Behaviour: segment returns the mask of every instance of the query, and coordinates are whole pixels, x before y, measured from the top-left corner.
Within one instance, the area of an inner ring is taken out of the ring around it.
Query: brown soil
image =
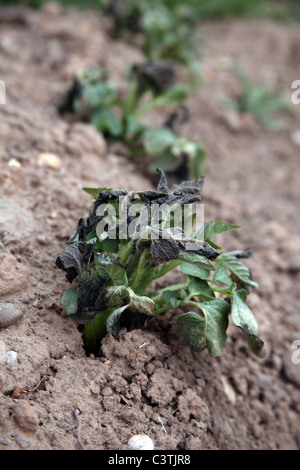
[[[266,80],[271,86],[283,88],[290,100],[292,81],[300,78],[300,28],[264,20],[213,22],[201,26],[204,39],[202,65],[203,86],[188,100],[192,119],[183,130],[186,134],[201,141],[207,150],[208,160],[204,196],[206,220],[218,219],[241,225],[240,229],[218,238],[225,250],[254,248],[249,264],[260,288],[249,296],[249,304],[255,313],[268,353],[264,361],[250,354],[239,332],[230,326],[222,358],[211,358],[207,353],[193,354],[180,338],[176,330],[175,319],[179,312],[173,311],[156,318],[145,330],[128,333],[117,343],[110,335],[104,339],[100,357],[86,357],[79,328],[57,307],[67,283],[63,273],[54,267],[56,256],[62,251],[79,218],[87,214],[91,198],[81,190],[81,186],[109,186],[131,190],[151,187],[150,180],[139,172],[135,164],[108,147],[103,138],[87,124],[67,123],[57,115],[57,105],[78,69],[87,66],[106,66],[120,86],[125,86],[124,63],[143,59],[138,49],[121,42],[112,42],[106,33],[104,19],[93,13],[62,12],[52,7],[39,12],[0,10],[0,43],[0,77],[7,85],[7,105],[0,105],[0,162],[0,202],[10,203],[0,226],[1,258],[1,302],[13,303],[25,314],[20,322],[0,330],[0,341],[18,354],[16,363],[0,364],[0,449],[112,449],[127,449],[128,438],[137,433],[150,434],[157,450],[242,449],[299,449],[300,366],[292,363],[292,342],[300,337],[299,314],[300,227],[299,208],[299,147],[291,136],[300,127],[300,106],[294,106],[294,116],[282,115],[284,129],[278,133],[266,132],[249,116],[238,116],[219,105],[220,97],[232,95],[237,86],[229,66],[233,58],[242,61],[253,80]],[[44,152],[54,153],[61,158],[62,166],[59,170],[38,165],[38,155]]]

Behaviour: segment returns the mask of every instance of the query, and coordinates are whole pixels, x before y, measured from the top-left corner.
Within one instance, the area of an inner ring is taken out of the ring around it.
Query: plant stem
[[[174,291],[184,289],[188,287],[188,285],[189,281],[185,281],[187,282],[172,285],[159,290],[153,298],[152,296],[152,300],[155,302],[157,302],[162,296],[165,291]]]
[[[162,307],[156,310],[154,310],[154,314],[155,316],[165,312],[173,308],[171,305],[167,305],[167,306]]]
[[[102,312],[97,313],[92,321],[84,325],[84,332],[83,336],[84,340],[84,344],[87,355],[94,354],[95,356],[99,355],[100,344],[103,337],[107,334],[106,325],[106,321],[113,309],[110,308]]]
[[[142,294],[144,291],[149,282],[151,281],[148,270],[146,269],[146,265],[148,262],[149,249],[145,249],[140,253],[139,254],[139,259],[137,267],[132,281],[130,282],[130,286],[135,293],[138,294]]]

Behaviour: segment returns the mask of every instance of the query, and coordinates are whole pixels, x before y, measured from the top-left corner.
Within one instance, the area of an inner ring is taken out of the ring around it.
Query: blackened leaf
[[[104,279],[97,274],[93,272],[90,276],[80,281],[76,289],[77,293],[77,310],[76,314],[71,317],[79,323],[86,323],[92,320],[97,312],[105,310],[104,300],[105,288],[106,283]]]
[[[175,240],[169,239],[153,239],[151,243],[151,266],[157,266],[164,263],[174,260],[178,259],[179,249],[178,245]]]
[[[158,192],[161,193],[168,194],[169,190],[168,185],[168,179],[165,173],[161,169],[157,168],[157,171],[160,172],[161,176],[160,179],[157,189]]]
[[[155,204],[189,204],[201,201],[200,191],[203,189],[204,178],[202,177],[193,182],[188,181],[184,181],[177,185],[173,185],[172,189],[168,189],[167,178],[166,174],[161,169],[157,169],[161,175],[160,181],[158,185],[157,191],[145,192],[148,201],[155,200]],[[142,200],[144,195],[141,195]]]
[[[203,188],[204,180],[203,176],[202,177],[197,179],[197,180],[193,182],[189,181],[185,181],[177,185],[175,185],[170,189],[169,194],[174,194],[182,196],[191,195],[198,195]]]
[[[70,245],[57,257],[56,262],[56,266],[66,272],[67,281],[72,282],[76,277],[76,276],[86,268],[90,262],[93,254],[93,244],[88,244],[80,241]]]
[[[78,79],[75,79],[71,87],[68,91],[62,102],[59,106],[59,112],[62,116],[66,113],[73,113],[77,110],[75,105],[77,100],[81,98],[83,90],[83,86]]]
[[[150,319],[153,317],[154,307],[154,302],[149,297],[143,296],[138,296],[129,288],[127,288],[127,302],[125,305],[121,306],[112,312],[107,321],[107,331],[113,335],[115,339],[120,340],[120,336],[125,333],[136,329],[140,329],[145,327]]]
[[[199,241],[189,237],[179,228],[160,230],[153,228],[151,230],[151,266],[156,266],[176,259],[192,263],[206,269],[215,270],[214,266],[210,263],[209,259],[213,260],[217,257],[219,253],[211,247],[208,243]]]
[[[218,257],[219,253],[207,243],[199,241],[200,240],[186,238],[179,241],[180,250],[185,253],[179,256],[181,260],[187,261],[189,260],[195,264],[197,264],[198,260],[201,256],[213,261]],[[214,270],[214,267],[210,268]]]
[[[137,77],[139,88],[140,95],[151,88],[155,93],[161,93],[167,90],[174,82],[175,76],[175,72],[174,67],[170,64],[162,62],[155,62],[149,61],[149,62],[137,64],[133,64],[131,71],[133,76]]]
[[[231,313],[231,317],[234,324],[242,330],[244,336],[247,341],[250,348],[257,356],[261,357],[265,357],[264,343],[258,336],[258,328],[256,320],[252,312],[245,302],[248,292],[244,289],[236,290],[236,286],[234,285],[232,290],[231,305],[232,303]]]

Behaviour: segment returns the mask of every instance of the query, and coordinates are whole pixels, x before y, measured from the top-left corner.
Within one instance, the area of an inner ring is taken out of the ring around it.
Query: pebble
[[[41,153],[38,157],[37,162],[38,166],[46,166],[49,168],[59,170],[62,166],[62,162],[61,158],[57,155],[56,154],[48,153],[44,152],[46,153]]]
[[[137,435],[135,435],[130,438],[128,442],[129,447],[134,450],[154,450],[154,445],[153,441],[149,436],[141,434]]]
[[[37,413],[33,406],[30,405],[28,401],[20,400],[15,405],[13,409],[13,416],[16,423],[21,428],[25,431],[32,432],[36,432],[38,428],[39,422],[38,414]]]
[[[293,348],[291,344],[291,347],[287,350],[283,356],[283,370],[284,374],[288,380],[288,381],[293,383],[297,386],[300,386],[300,365],[299,361],[300,355],[297,351],[297,347]]]
[[[27,286],[28,279],[29,275],[27,267],[23,264],[19,263],[13,255],[9,253],[0,252],[0,297],[3,297],[7,295],[14,294],[20,291]]]
[[[11,303],[0,303],[0,328],[6,328],[16,323],[20,320],[21,320],[23,316],[23,312],[18,307]]]
[[[11,167],[19,168],[21,167],[21,163],[17,160],[15,158],[11,158],[8,163],[8,166]]]
[[[12,351],[7,351],[4,356],[6,364],[11,364],[17,361],[17,356],[18,356],[16,352],[11,350]]]

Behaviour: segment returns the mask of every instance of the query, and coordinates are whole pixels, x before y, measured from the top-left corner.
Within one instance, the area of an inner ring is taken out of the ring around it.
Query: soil
[[[100,357],[86,357],[80,331],[59,307],[61,296],[68,284],[63,273],[55,267],[55,259],[62,251],[79,218],[88,214],[90,197],[81,190],[82,186],[105,186],[129,190],[151,188],[153,183],[134,161],[112,147],[89,124],[69,122],[58,115],[57,106],[79,68],[104,65],[121,88],[126,86],[124,63],[144,60],[137,46],[111,40],[107,33],[107,20],[95,13],[66,11],[52,5],[40,11],[0,9],[0,78],[6,82],[6,105],[0,105],[0,159],[1,163],[0,184],[1,302],[13,304],[18,312],[18,322],[0,330],[1,345],[18,353],[16,362],[0,364],[0,450],[63,450],[107,450],[128,449],[127,442],[133,434],[145,433],[153,439],[156,450],[245,449],[299,449],[300,365],[292,362],[293,342],[300,338],[299,311],[300,252],[299,181],[299,145],[294,133],[300,130],[300,106],[293,105],[293,115],[280,114],[284,129],[277,133],[263,130],[250,115],[238,115],[220,105],[220,98],[236,93],[237,85],[231,69],[233,59],[242,62],[251,78],[282,89],[290,101],[292,81],[300,78],[300,32],[298,27],[260,19],[205,22],[200,27],[203,37],[201,65],[203,84],[188,101],[192,120],[183,128],[185,134],[202,142],[207,152],[207,168],[203,193],[206,220],[221,220],[241,225],[241,229],[219,236],[218,241],[225,250],[254,248],[248,264],[260,288],[249,295],[249,305],[254,311],[268,355],[260,360],[250,352],[239,331],[230,325],[223,355],[218,358],[191,352],[177,333],[175,320],[180,311],[171,311],[151,321],[146,329],[125,334],[118,343],[109,335],[102,342]],[[58,164],[41,165],[40,154],[46,152],[59,156]]]

